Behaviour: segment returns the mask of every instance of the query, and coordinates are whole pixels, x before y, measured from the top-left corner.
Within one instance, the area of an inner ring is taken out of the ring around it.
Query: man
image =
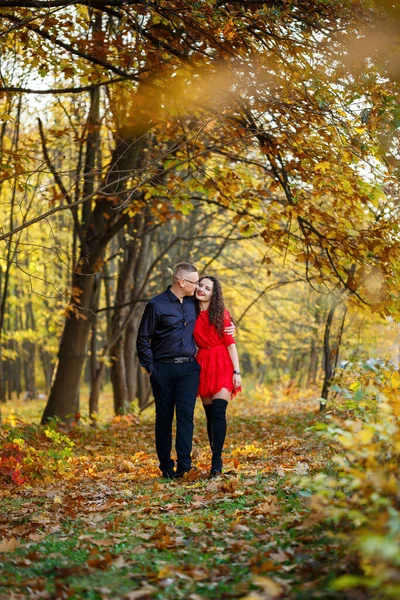
[[[191,457],[193,433],[193,418],[199,379],[200,368],[195,358],[196,348],[193,337],[196,315],[194,295],[199,282],[199,278],[196,266],[182,261],[174,268],[172,284],[166,291],[153,298],[146,306],[138,331],[137,346],[139,361],[149,374],[156,407],[155,437],[160,469],[164,478],[181,477],[192,468]],[[172,442],[172,425],[175,408],[176,412],[176,437],[177,469],[174,471],[174,462],[171,458]]]

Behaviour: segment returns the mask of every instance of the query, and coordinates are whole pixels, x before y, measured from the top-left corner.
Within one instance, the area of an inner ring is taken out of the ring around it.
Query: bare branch
[[[86,6],[100,9],[109,6],[119,6],[128,5],[132,6],[137,5],[143,5],[143,1],[139,0],[75,0],[71,1],[59,0],[0,0],[0,7],[9,8],[13,7],[16,8],[38,8],[47,9],[57,7],[66,7],[72,4]]]
[[[24,88],[16,86],[10,86],[0,87],[0,92],[13,93],[23,93],[43,95],[48,94],[74,94],[92,90],[93,89],[103,86],[124,81],[127,77],[122,77],[111,79],[86,86],[76,87],[56,88],[44,90],[37,90],[29,88]]]
[[[298,279],[294,280],[288,280],[276,282],[265,287],[247,307],[244,311],[240,317],[236,322],[238,325],[240,322],[251,308],[256,304],[263,295],[269,291],[273,290],[285,285],[292,283],[300,282],[305,281],[302,279]]]
[[[78,50],[73,47],[73,45],[63,42],[45,30],[33,25],[23,23],[25,22],[14,15],[7,13],[1,16],[17,24],[24,27],[28,30],[33,32],[55,45],[68,51],[73,55],[78,56],[92,63],[103,67],[123,77],[124,78],[137,81],[139,78],[137,74],[128,73],[125,71],[115,66],[107,61],[102,60],[94,56]],[[152,85],[149,82],[148,85]]]
[[[46,163],[54,178],[57,185],[67,202],[71,210],[77,234],[78,234],[84,252],[87,251],[85,235],[78,217],[77,208],[73,205],[75,204],[71,199],[66,188],[65,187],[59,174],[55,168],[51,160],[47,149],[43,126],[41,119],[38,117],[39,128],[42,147],[44,158]]]

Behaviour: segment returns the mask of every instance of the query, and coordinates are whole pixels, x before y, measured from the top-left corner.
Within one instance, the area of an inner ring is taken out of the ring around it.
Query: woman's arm
[[[232,344],[227,347],[227,349],[229,354],[232,362],[234,371],[236,371],[233,376],[233,383],[235,388],[237,388],[241,386],[241,377],[240,372],[239,359],[236,344]]]

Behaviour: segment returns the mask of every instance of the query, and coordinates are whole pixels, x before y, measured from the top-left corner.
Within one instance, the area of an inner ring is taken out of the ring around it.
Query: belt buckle
[[[181,364],[185,362],[185,358],[184,357],[180,357],[175,359],[175,364]]]

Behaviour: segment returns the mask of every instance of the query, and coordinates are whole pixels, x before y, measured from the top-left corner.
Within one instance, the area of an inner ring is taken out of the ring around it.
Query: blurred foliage
[[[333,386],[333,399],[328,403],[325,419],[312,428],[320,432],[324,439],[336,449],[330,468],[311,477],[303,477],[300,484],[313,491],[310,506],[315,517],[324,520],[337,536],[348,539],[348,556],[357,556],[357,566],[354,573],[337,578],[332,587],[337,590],[365,587],[376,591],[380,598],[397,598],[400,593],[399,575],[400,559],[400,482],[399,475],[400,453],[400,374],[396,364],[372,359],[362,363],[349,364],[339,376],[339,383]]]

